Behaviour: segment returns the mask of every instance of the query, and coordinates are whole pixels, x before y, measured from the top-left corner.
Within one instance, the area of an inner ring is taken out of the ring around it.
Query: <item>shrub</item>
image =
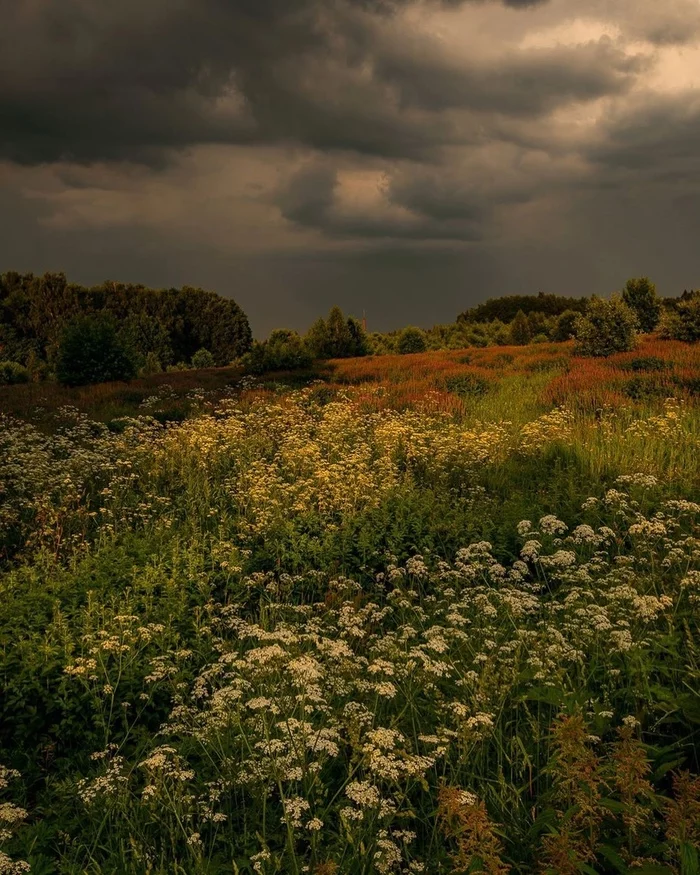
[[[0,361],[0,384],[16,384],[29,382],[30,376],[29,370],[19,363],[12,361]]]
[[[253,347],[243,360],[244,368],[246,373],[258,375],[271,371],[282,370],[292,370],[308,368],[313,364],[313,357],[310,348],[294,330],[279,329],[272,332],[269,338],[263,342],[255,341]]]
[[[145,357],[143,366],[141,369],[141,375],[146,376],[161,373],[163,369],[157,354],[154,352],[149,352]]]
[[[576,319],[579,313],[573,310],[565,310],[556,320],[552,334],[552,340],[562,342],[569,340],[574,336]]]
[[[398,344],[398,352],[401,354],[407,354],[420,353],[425,351],[427,347],[425,332],[415,326],[410,326],[403,329],[399,337]]]
[[[120,380],[130,380],[137,374],[136,353],[119,334],[114,318],[106,314],[90,316],[80,316],[68,323],[64,330],[59,343],[56,366],[56,371],[59,382],[69,386],[83,385]]]
[[[654,371],[663,371],[673,369],[673,364],[657,356],[651,355],[635,358],[621,365],[621,369],[635,372]]]
[[[662,337],[691,343],[700,340],[700,291],[695,291],[686,298],[681,300],[675,305],[675,309],[665,314],[661,327]]]
[[[622,294],[622,299],[633,311],[637,317],[640,330],[646,333],[653,331],[658,325],[661,312],[661,304],[657,297],[655,284],[646,277],[628,279]]]
[[[201,348],[193,354],[191,361],[192,363],[192,367],[196,369],[202,369],[215,367],[215,362],[214,357],[210,351],[205,348]]]
[[[609,301],[594,296],[589,303],[586,313],[578,316],[575,323],[576,351],[579,355],[599,357],[606,357],[614,353],[628,351],[634,348],[636,341],[636,330],[638,323],[636,315],[619,296],[613,296]]]
[[[450,377],[446,379],[445,386],[448,391],[461,397],[480,397],[487,393],[490,387],[489,382],[483,377],[473,374],[464,374]]]
[[[525,345],[530,342],[532,335],[529,321],[521,309],[516,315],[511,324],[510,330],[511,342],[515,345]]]

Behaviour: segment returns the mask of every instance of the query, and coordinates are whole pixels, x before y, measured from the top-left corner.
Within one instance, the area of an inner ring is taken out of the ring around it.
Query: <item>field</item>
[[[600,360],[576,358],[570,344],[540,344],[333,361],[316,371],[247,378],[233,368],[160,375],[129,384],[60,391],[44,384],[4,387],[0,394],[0,584],[0,670],[3,718],[0,727],[0,873],[219,873],[366,875],[373,873],[628,873],[632,875],[698,875],[700,867],[700,347],[648,338],[635,351]]]

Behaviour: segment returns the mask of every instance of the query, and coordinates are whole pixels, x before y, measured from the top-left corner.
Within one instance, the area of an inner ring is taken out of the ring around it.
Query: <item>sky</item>
[[[700,286],[700,0],[299,0],[59,0],[0,0],[0,270],[64,271],[72,281],[90,284],[110,279],[156,286],[197,285],[236,299],[248,314],[256,337],[282,326],[303,329],[334,304],[365,318],[371,331],[452,321],[460,311],[490,297],[508,294],[610,294],[630,276],[650,275],[667,296]]]

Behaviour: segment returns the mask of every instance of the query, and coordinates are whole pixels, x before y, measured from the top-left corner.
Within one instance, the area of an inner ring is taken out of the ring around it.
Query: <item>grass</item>
[[[250,386],[234,368],[161,375],[131,384],[55,391],[40,385],[4,387],[0,402],[13,416],[0,421],[0,680],[4,718],[0,732],[0,871],[16,872],[25,860],[35,873],[405,873],[696,873],[700,823],[699,741],[700,471],[696,347],[651,339],[634,352],[600,362],[576,358],[567,343],[335,361],[312,373],[270,375]]]

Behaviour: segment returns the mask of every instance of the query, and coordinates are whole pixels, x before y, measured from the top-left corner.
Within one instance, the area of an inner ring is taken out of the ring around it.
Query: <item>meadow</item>
[[[248,378],[234,368],[160,375],[139,382],[53,392],[44,385],[4,386],[0,397],[0,595],[0,670],[3,716],[0,732],[0,873],[241,873],[339,875],[402,873],[628,873],[632,875],[691,875],[700,871],[700,347],[647,337],[634,351],[596,360],[575,357],[570,342],[337,360],[309,372]]]

